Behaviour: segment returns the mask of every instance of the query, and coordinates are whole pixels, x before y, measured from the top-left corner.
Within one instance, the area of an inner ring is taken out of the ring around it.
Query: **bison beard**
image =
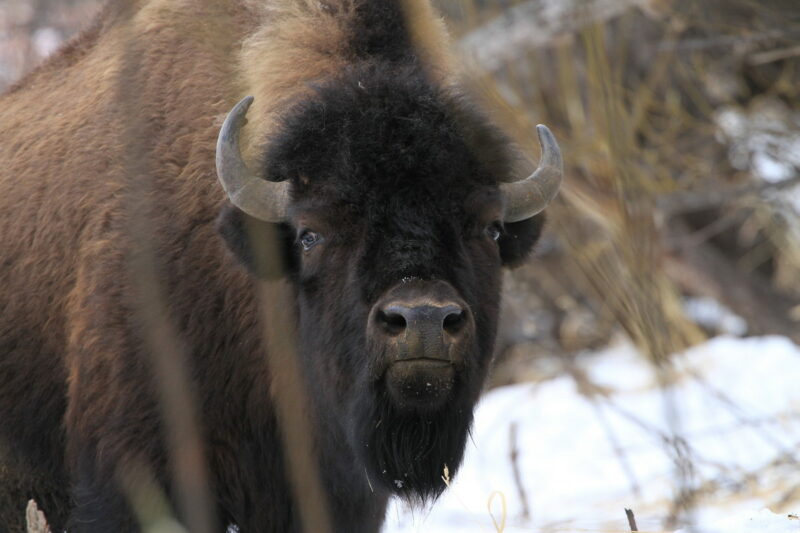
[[[365,463],[370,466],[372,476],[381,481],[395,492],[410,500],[424,503],[439,496],[446,486],[443,478],[446,466],[451,475],[456,471],[461,462],[468,433],[472,420],[472,405],[470,401],[461,400],[448,405],[447,409],[434,413],[417,413],[399,412],[384,390],[372,390],[375,401],[370,402],[359,423],[360,431],[367,436],[365,449]]]

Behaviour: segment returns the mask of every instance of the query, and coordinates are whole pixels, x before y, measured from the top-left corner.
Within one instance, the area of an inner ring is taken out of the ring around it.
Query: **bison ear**
[[[265,280],[290,276],[295,271],[296,261],[293,254],[293,232],[287,224],[278,224],[267,222],[253,217],[231,205],[227,205],[222,210],[216,220],[216,228],[231,252],[253,275]],[[275,243],[278,247],[278,253],[275,253]]]
[[[539,239],[545,223],[545,216],[543,212],[530,218],[517,222],[503,224],[505,229],[498,240],[498,244],[503,265],[508,268],[514,268],[523,264],[532,251],[534,246]]]

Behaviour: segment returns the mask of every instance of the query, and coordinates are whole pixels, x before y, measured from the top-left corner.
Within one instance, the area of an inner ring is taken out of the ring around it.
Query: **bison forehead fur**
[[[426,0],[227,0],[143,0],[109,3],[94,25],[0,98],[0,438],[0,531],[21,530],[27,498],[35,498],[55,529],[72,533],[140,530],[123,474],[141,468],[180,511],[154,369],[147,317],[141,314],[142,286],[131,271],[146,238],[157,258],[164,317],[182,343],[198,408],[217,532],[234,523],[242,531],[301,531],[302,523],[291,489],[271,387],[272,376],[256,289],[280,276],[289,282],[291,304],[285,311],[297,333],[297,358],[308,392],[314,454],[336,532],[378,532],[391,494],[425,502],[441,494],[444,467],[454,473],[461,461],[476,402],[488,371],[496,329],[502,268],[522,262],[540,235],[543,215],[502,225],[503,200],[497,185],[511,177],[515,159],[509,143],[459,90],[445,35]],[[245,157],[263,178],[290,183],[289,217],[281,223],[263,222],[229,204],[214,172],[214,143],[224,113],[245,93],[255,96],[242,142]],[[266,236],[277,236],[278,250],[264,259]],[[131,205],[130,191],[144,201]]]

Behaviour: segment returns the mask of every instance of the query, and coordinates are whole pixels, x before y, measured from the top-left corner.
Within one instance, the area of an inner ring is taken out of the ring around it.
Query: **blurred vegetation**
[[[3,0],[0,4],[0,91],[4,90],[56,49],[62,42],[87,25],[104,2],[96,0]]]
[[[537,260],[512,275],[508,285],[509,314],[505,358],[510,369],[498,369],[497,382],[528,377],[538,353],[572,353],[604,344],[622,331],[654,362],[663,362],[668,355],[726,330],[719,322],[698,317],[692,303],[721,304],[747,323],[734,334],[781,334],[800,342],[800,83],[800,3],[792,1],[710,0],[534,0],[502,2],[439,0],[472,71],[497,116],[527,150],[535,146],[533,127],[538,121],[550,125],[561,142],[567,166],[565,190],[548,212],[549,226]]]
[[[694,309],[719,303],[746,323],[732,334],[781,334],[800,342],[800,191],[800,3],[792,0],[434,0],[446,18],[467,71],[497,119],[535,160],[534,124],[548,123],[561,143],[567,165],[565,189],[548,212],[548,228],[535,260],[508,277],[504,326],[500,340],[501,364],[494,375],[497,384],[541,375],[543,355],[570,355],[605,345],[616,335],[625,334],[655,362],[664,362],[670,354],[727,329],[713,316],[705,319]],[[6,0],[0,7],[0,90],[10,85],[62,41],[87,24],[102,2],[95,0]]]

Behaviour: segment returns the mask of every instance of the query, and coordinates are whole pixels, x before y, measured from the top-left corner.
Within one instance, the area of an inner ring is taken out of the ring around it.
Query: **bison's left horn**
[[[243,160],[239,146],[239,134],[246,121],[246,113],[255,98],[248,96],[235,105],[227,116],[219,133],[216,149],[216,166],[218,178],[230,201],[237,207],[246,213],[258,219],[270,222],[286,221],[289,197],[288,182],[270,182],[252,173]]]
[[[542,211],[556,195],[560,187],[563,175],[563,163],[559,147],[551,131],[545,125],[538,125],[537,130],[542,152],[540,163],[535,172],[526,179],[511,183],[501,185],[501,191],[506,200],[506,206],[505,222],[517,222],[531,217]]]

